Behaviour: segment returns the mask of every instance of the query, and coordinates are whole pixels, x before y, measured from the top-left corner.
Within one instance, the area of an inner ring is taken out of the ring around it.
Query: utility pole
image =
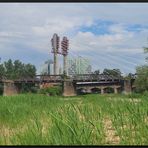
[[[63,74],[68,75],[67,70],[67,57],[68,53],[69,41],[67,38],[67,37],[64,36],[62,42],[61,43],[62,53],[61,53],[63,56]]]
[[[52,52],[54,55],[54,67],[53,65],[54,70],[52,71],[54,71],[54,75],[57,75],[58,73],[58,61],[57,54],[59,54],[59,44],[60,40],[59,36],[55,33],[53,36],[52,40],[51,38],[52,48]]]

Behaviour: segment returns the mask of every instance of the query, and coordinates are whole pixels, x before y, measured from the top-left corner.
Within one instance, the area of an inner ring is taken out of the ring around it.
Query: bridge
[[[3,93],[3,95],[9,95],[16,94],[20,92],[20,84],[25,83],[29,83],[37,85],[41,88],[48,87],[55,85],[62,85],[63,91],[63,95],[66,96],[73,96],[81,92],[84,93],[88,93],[97,92],[102,94],[107,93],[108,93],[107,89],[110,88],[114,93],[118,93],[122,92],[127,93],[133,92],[132,91],[135,87],[133,84],[135,77],[132,77],[131,80],[125,80],[120,76],[116,76],[100,74],[79,74],[69,77],[65,77],[62,75],[37,75],[34,77],[27,77],[14,80],[6,80],[5,78],[1,78],[0,81],[4,86]]]
[[[95,92],[100,92],[101,94],[108,93],[107,88],[108,88],[112,89],[114,93],[122,92],[129,93],[133,90],[135,86],[133,84],[135,78],[131,78],[131,80],[125,80],[120,76],[116,76],[100,74],[81,74],[68,77],[63,75],[55,75],[57,74],[58,60],[58,56],[56,55],[60,54],[63,55],[63,73],[67,74],[67,58],[69,47],[69,40],[64,36],[62,41],[61,44],[61,51],[59,51],[59,37],[55,32],[51,40],[52,50],[53,55],[54,59],[53,66],[54,75],[37,75],[33,77],[26,77],[17,79],[12,81],[4,78],[0,78],[0,82],[3,86],[3,95],[10,95],[14,94],[19,93],[21,88],[21,84],[32,84],[37,85],[41,88],[48,87],[55,85],[62,85],[63,92],[63,96],[73,96],[77,94],[79,92],[84,92],[88,93]]]

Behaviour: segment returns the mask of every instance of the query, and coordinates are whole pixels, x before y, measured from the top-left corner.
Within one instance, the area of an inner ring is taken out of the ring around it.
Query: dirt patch
[[[108,144],[119,144],[120,142],[120,138],[117,134],[116,136],[116,132],[114,128],[113,127],[111,119],[109,117],[105,117],[107,118],[104,118],[103,122],[104,126],[105,135],[106,139],[105,137],[105,143]]]
[[[51,121],[44,119],[41,120],[42,128],[42,133],[44,136],[48,133],[48,129],[51,128],[52,124],[51,125]]]
[[[25,126],[23,126],[15,128],[11,128],[4,125],[0,125],[0,137],[1,135],[4,139],[5,143],[3,144],[10,145],[11,145],[11,141],[10,140],[11,136],[15,135],[16,134],[22,133],[28,128]]]

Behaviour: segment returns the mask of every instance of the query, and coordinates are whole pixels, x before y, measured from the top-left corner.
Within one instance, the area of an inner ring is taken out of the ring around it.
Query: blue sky
[[[0,3],[0,55],[2,62],[10,58],[14,60],[18,59],[26,63],[30,63],[35,64],[38,70],[45,60],[53,58],[51,51],[51,45],[50,41],[52,37],[53,33],[57,33],[61,38],[66,35],[69,39],[70,45],[69,52],[69,56],[75,57],[79,55],[90,59],[94,71],[97,69],[103,70],[105,68],[117,68],[121,69],[122,73],[127,73],[131,72],[134,73],[136,66],[146,64],[145,60],[145,56],[143,53],[143,47],[148,45],[148,21],[147,17],[148,11],[148,3],[134,3]],[[62,56],[59,56],[59,65],[62,65]]]

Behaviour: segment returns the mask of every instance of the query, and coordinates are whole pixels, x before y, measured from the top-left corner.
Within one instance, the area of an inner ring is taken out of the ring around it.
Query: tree
[[[6,78],[11,79],[15,78],[14,77],[14,69],[13,64],[11,59],[9,59],[9,60],[4,62],[5,72]]]
[[[96,75],[100,74],[100,70],[96,70],[95,69],[94,74],[98,74]]]
[[[4,64],[0,64],[0,79],[2,79],[5,75],[5,69],[3,65]]]
[[[138,66],[136,69],[137,77],[135,81],[136,88],[138,92],[141,92],[148,91],[148,65],[141,65],[143,66]],[[147,54],[148,52],[148,47],[145,47],[144,49],[144,53]],[[148,62],[148,57],[146,57],[146,61]]]
[[[120,77],[121,76],[121,72],[120,69],[104,69],[103,72],[103,74],[108,75],[115,76],[116,77]]]
[[[141,92],[148,91],[148,65],[144,65],[142,66],[138,66],[136,69],[137,77],[135,81],[136,88],[138,92]]]
[[[129,75],[124,76],[124,79],[129,80],[133,79],[134,77],[135,79],[135,74],[129,73],[127,74]]]
[[[27,77],[33,78],[34,77],[36,73],[36,69],[34,65],[28,64],[27,63],[24,67],[24,76]]]
[[[35,76],[36,74],[36,67],[34,65],[30,64],[25,64],[18,60],[16,60],[13,62],[10,58],[9,60],[4,62],[4,64],[1,64],[0,67],[0,76],[6,76],[6,78],[12,80],[22,78],[29,78],[27,77],[31,78]]]
[[[17,79],[23,76],[23,66],[22,62],[18,61],[20,60],[15,60],[14,63],[13,67],[14,65],[14,72],[12,72],[16,75],[14,77]]]

